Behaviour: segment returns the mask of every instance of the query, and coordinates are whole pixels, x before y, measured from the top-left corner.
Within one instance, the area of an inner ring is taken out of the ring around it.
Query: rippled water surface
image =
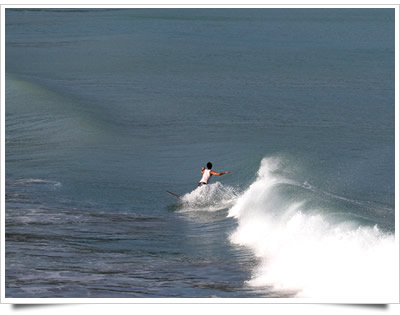
[[[394,183],[394,9],[176,9],[36,10],[6,9],[5,19],[6,29],[6,210],[6,298],[66,298],[207,297],[237,298],[272,297],[351,298],[365,301],[396,296],[394,277],[395,194]],[[230,170],[229,174],[211,179],[210,185],[196,189],[201,168],[210,160],[215,171]],[[168,194],[167,189],[183,197],[179,200]]]

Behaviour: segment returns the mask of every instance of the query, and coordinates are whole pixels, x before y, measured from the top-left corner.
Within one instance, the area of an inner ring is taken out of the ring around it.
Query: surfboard
[[[176,198],[180,200],[181,198],[182,197],[178,195],[169,191],[165,191]]]

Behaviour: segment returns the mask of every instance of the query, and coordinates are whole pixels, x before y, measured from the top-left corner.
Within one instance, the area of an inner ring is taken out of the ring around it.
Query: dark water
[[[394,293],[393,262],[395,222],[394,163],[395,120],[394,93],[394,9],[208,9],[6,10],[6,297],[292,297],[347,298],[392,297]],[[201,167],[211,160],[216,171],[230,170],[231,174],[212,178],[212,184],[195,191]],[[182,203],[165,193],[165,189],[185,196]]]

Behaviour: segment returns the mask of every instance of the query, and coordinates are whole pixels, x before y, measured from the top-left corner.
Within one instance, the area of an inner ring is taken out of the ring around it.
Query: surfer
[[[212,170],[212,164],[213,163],[209,162],[207,164],[207,170],[203,165],[201,172],[203,175],[198,185],[198,187],[208,184],[208,182],[210,179],[212,175],[220,176],[221,175],[228,174],[229,172],[230,171],[220,172],[216,172]],[[182,196],[178,195],[167,190],[166,192],[178,199],[181,200],[182,200]]]
[[[210,179],[212,175],[220,176],[221,175],[228,174],[229,172],[230,171],[220,172],[216,172],[212,170],[212,164],[213,163],[209,162],[207,164],[207,170],[203,165],[201,172],[203,175],[198,185],[199,186],[206,185]]]

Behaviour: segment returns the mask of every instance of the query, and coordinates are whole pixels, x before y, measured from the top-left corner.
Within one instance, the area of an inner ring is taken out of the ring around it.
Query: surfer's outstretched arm
[[[219,172],[211,171],[211,174],[214,175],[218,176],[226,174],[230,173],[228,172],[230,171],[223,172]]]

